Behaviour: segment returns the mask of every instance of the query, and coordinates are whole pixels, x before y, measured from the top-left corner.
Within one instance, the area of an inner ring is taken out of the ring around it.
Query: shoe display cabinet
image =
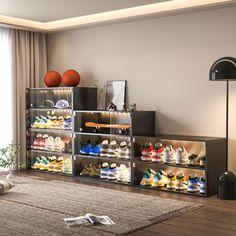
[[[26,145],[27,165],[30,169],[34,164],[37,158],[45,158],[48,160],[54,156],[56,160],[63,159],[64,164],[66,162],[68,167],[51,171],[50,173],[54,173],[72,176],[73,174],[73,158],[74,152],[73,145],[73,111],[81,109],[81,110],[96,109],[97,105],[97,92],[96,88],[82,87],[57,87],[55,88],[27,88],[25,93],[26,103]],[[49,137],[53,140],[49,144],[45,146],[45,137]],[[40,171],[49,172],[42,167]],[[41,136],[40,140],[36,139]]]
[[[134,185],[142,188],[155,189],[162,191],[181,193],[206,197],[217,194],[217,179],[221,173],[226,170],[226,157],[225,153],[226,147],[226,142],[224,138],[205,137],[193,136],[169,135],[158,135],[155,137],[147,137],[135,136],[134,161]],[[143,177],[144,172],[149,169],[153,169],[151,170],[157,171],[161,169],[167,173],[167,174],[171,172],[175,174],[175,176],[181,173],[183,173],[187,180],[190,175],[194,174],[200,177],[204,177],[206,181],[205,193],[200,193],[200,191],[192,192],[188,192],[188,189],[182,190],[168,189],[164,187],[141,186],[140,183]],[[194,154],[197,156],[194,164],[176,164],[175,161],[172,163],[166,163],[160,162],[160,163],[149,161],[145,161],[141,160],[141,147],[145,142],[150,142],[153,144],[160,142],[164,145],[171,145],[175,151],[179,146],[183,146],[187,149],[188,155]],[[200,159],[204,156],[205,163],[200,165]]]
[[[226,168],[226,158],[225,154],[226,142],[224,138],[186,136],[166,135],[155,135],[155,111],[101,111],[97,110],[97,93],[96,88],[89,88],[77,87],[75,88],[59,87],[57,88],[32,88],[26,89],[26,149],[28,167],[33,171],[37,171],[64,175],[82,179],[91,179],[95,181],[107,182],[128,185],[137,187],[177,193],[182,193],[197,196],[207,197],[216,194],[217,190],[217,178]],[[167,189],[165,186],[161,187],[153,187],[150,185],[140,185],[145,171],[151,169],[155,171],[162,170],[168,173],[172,172],[176,175],[183,173],[186,178],[193,174],[206,179],[206,187],[204,193],[197,192],[191,193],[186,190]],[[174,162],[170,164],[159,163],[141,160],[142,150],[143,144],[149,142],[153,144],[160,142],[164,145],[171,145],[175,151],[180,146],[184,146],[189,154],[196,154],[197,158],[193,165],[178,165]],[[110,143],[114,140],[118,145],[123,142],[130,145],[130,157],[122,159],[105,156],[80,153],[86,143],[92,143],[94,147],[97,143],[101,144],[105,139]],[[114,163],[119,167],[122,163],[130,172],[130,181],[123,181],[100,179],[100,167],[106,161],[110,167]],[[43,168],[35,170],[31,168],[39,157],[49,159],[56,156],[56,160],[63,159],[63,163],[69,163],[70,168],[64,168],[54,171],[45,170]],[[42,145],[37,145],[37,138],[40,134],[43,141],[44,135],[51,138],[54,145],[50,146],[50,141],[46,146],[42,141]],[[84,169],[89,166],[93,166],[92,171],[89,175],[84,175]],[[205,156],[205,165],[199,166],[199,158]],[[71,122],[67,123],[68,118]]]

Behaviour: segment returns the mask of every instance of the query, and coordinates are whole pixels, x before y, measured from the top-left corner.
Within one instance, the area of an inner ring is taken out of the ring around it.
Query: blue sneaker
[[[80,153],[83,154],[89,155],[91,150],[92,150],[92,145],[90,141],[88,141],[87,144],[82,144],[82,149],[81,147]]]
[[[109,166],[107,162],[105,162],[104,164],[103,162],[100,173],[100,178],[105,179],[107,179],[109,170]]]
[[[110,166],[108,173],[108,178],[107,176],[108,180],[117,180],[117,176],[119,171],[119,169],[116,165],[115,163],[112,163]]]
[[[190,176],[189,175],[188,184],[188,192],[195,193],[193,192],[198,192],[200,190],[199,187],[200,178],[194,173]]]
[[[95,155],[96,156],[100,155],[100,152],[101,146],[98,142],[90,151],[90,155]]]

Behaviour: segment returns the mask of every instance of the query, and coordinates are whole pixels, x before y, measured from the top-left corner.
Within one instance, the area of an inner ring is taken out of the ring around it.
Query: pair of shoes
[[[101,165],[99,163],[95,165],[94,166],[91,162],[91,164],[85,166],[81,172],[80,171],[80,176],[88,176],[96,178],[99,178],[100,177]]]
[[[58,151],[60,152],[61,150],[62,152],[65,147],[65,144],[61,139],[60,137],[56,137],[55,139],[51,136],[49,136],[45,141],[45,150]]]
[[[118,145],[116,141],[111,141],[109,144],[108,140],[103,140],[103,141],[101,144],[100,156],[105,157],[113,158],[126,159],[130,159],[131,151],[131,143],[128,144],[124,141],[123,141]]]
[[[48,160],[45,156],[40,156],[42,157],[36,157],[35,160],[34,164],[31,166],[32,169],[43,170],[43,171],[48,170],[48,165],[49,161]]]
[[[140,183],[140,185],[146,186],[159,187],[164,187],[166,184],[167,179],[166,176],[167,176],[165,172],[161,169],[159,169],[156,173],[153,169],[149,169],[145,171],[142,179]]]
[[[194,193],[195,192],[199,192],[200,190],[200,179],[197,175],[197,174],[194,173],[190,175],[188,179],[188,192]]]
[[[49,120],[48,117],[42,116],[36,116],[34,119],[34,123],[30,126],[33,128],[49,128],[48,123]]]
[[[62,166],[62,173],[67,174],[72,174],[72,162],[70,158],[65,158],[67,159],[64,159]]]
[[[48,137],[48,135],[47,134],[41,135],[43,134],[37,134],[35,139],[33,143],[33,146],[31,146],[35,149],[36,149],[44,150],[45,148],[45,144],[46,140]]]
[[[92,144],[90,140],[88,140],[87,143],[83,144],[85,143],[81,143],[82,149],[81,147],[80,153],[83,154],[88,155],[92,155],[96,156],[100,155],[100,152],[101,146],[97,141],[95,145]]]
[[[158,162],[162,162],[164,153],[165,146],[161,143],[160,142],[153,144],[149,142],[148,142],[143,145],[142,144],[141,151],[141,160],[146,161]]]

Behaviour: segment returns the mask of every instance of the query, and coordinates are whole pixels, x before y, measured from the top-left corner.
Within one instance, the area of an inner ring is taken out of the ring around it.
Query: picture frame
[[[107,81],[106,88],[106,95],[105,110],[122,110],[126,109],[126,87],[127,81],[125,80],[115,80],[111,81]]]

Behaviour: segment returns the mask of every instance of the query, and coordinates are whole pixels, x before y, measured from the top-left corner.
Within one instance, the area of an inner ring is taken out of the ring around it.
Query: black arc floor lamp
[[[236,180],[235,176],[232,172],[228,171],[228,132],[229,114],[228,116],[229,110],[229,81],[236,81],[236,58],[232,57],[223,57],[214,62],[210,69],[209,75],[209,79],[212,81],[226,81],[226,172],[222,173],[218,180],[218,197],[221,199],[236,199]]]

